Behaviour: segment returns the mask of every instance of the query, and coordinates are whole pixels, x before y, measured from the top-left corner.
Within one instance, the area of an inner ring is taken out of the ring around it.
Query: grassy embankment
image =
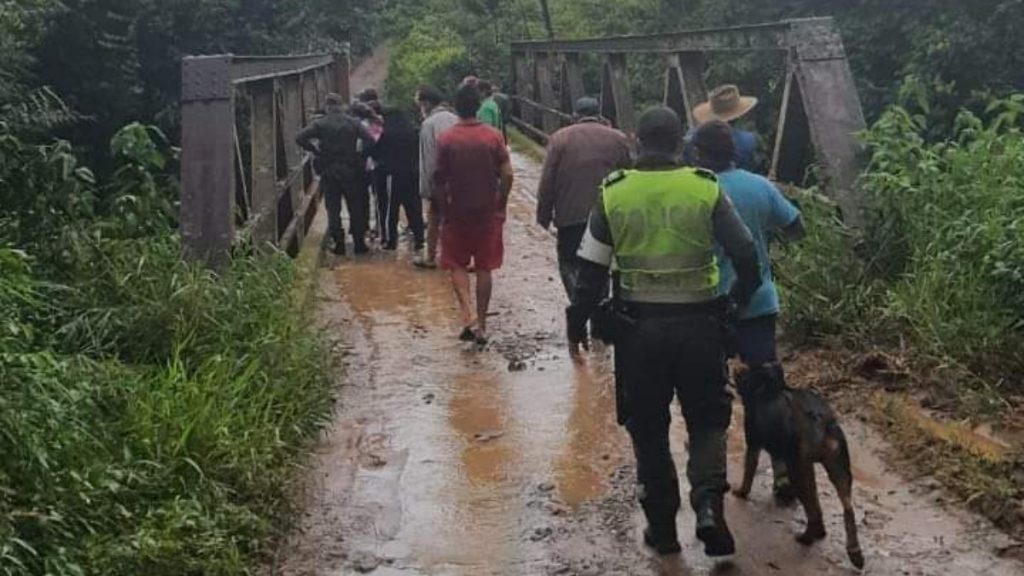
[[[97,183],[89,172],[77,167],[67,146],[30,147],[2,134],[0,201],[10,209],[0,217],[0,454],[0,575],[117,575],[250,574],[290,516],[287,488],[331,411],[332,366],[309,316],[308,297],[315,263],[296,264],[282,254],[263,255],[243,247],[219,274],[182,262],[172,221],[173,185],[161,176],[164,159],[142,127],[122,131],[115,153],[122,165],[109,182]]]

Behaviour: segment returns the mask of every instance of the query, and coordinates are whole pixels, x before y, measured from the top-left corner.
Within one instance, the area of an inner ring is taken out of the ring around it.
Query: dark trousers
[[[397,245],[398,233],[399,209],[404,210],[412,232],[416,249],[421,249],[424,244],[424,236],[425,228],[422,204],[418,189],[418,174],[414,172],[397,172],[392,175],[379,170],[375,172],[377,181],[376,187],[378,216],[386,226],[381,226],[381,244],[393,247]]]
[[[636,460],[640,502],[650,523],[657,526],[673,521],[680,506],[678,475],[670,450],[669,434],[671,401],[678,395],[688,431],[690,447],[687,474],[692,488],[690,499],[694,509],[714,498],[720,498],[728,489],[726,478],[726,439],[731,417],[732,396],[726,389],[726,365],[720,323],[711,312],[663,317],[642,318],[616,342],[616,371],[625,395],[626,427],[632,440]]]
[[[328,217],[328,234],[337,243],[344,243],[344,228],[341,217],[342,203],[343,197],[347,206],[350,218],[350,228],[354,243],[358,244],[364,242],[369,220],[368,205],[369,200],[365,184],[359,176],[350,177],[325,175],[321,177],[320,185],[323,193]]]
[[[739,359],[748,366],[753,367],[777,361],[776,338],[776,315],[769,315],[751,319],[740,320],[737,324],[735,330],[735,337],[736,349]]]
[[[773,314],[750,319],[740,320],[735,326],[735,344],[738,357],[746,366],[753,367],[778,362],[776,343],[776,327],[777,315]],[[776,487],[787,477],[787,469],[784,460],[772,458]]]
[[[577,256],[577,252],[587,229],[586,223],[571,225],[559,227],[557,233],[557,254],[559,271],[563,285],[568,296],[572,298],[580,261]]]

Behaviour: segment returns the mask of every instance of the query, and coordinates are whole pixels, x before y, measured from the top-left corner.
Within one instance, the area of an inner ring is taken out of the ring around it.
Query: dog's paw
[[[823,525],[817,526],[808,526],[804,533],[797,536],[796,539],[800,544],[807,546],[811,545],[820,540],[824,539],[826,536],[826,532]]]

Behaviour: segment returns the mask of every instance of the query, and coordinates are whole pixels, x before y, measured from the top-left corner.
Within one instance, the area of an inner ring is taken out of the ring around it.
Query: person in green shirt
[[[500,132],[502,132],[503,122],[501,111],[493,96],[493,87],[490,82],[479,80],[477,86],[484,98],[478,111],[477,116],[478,120],[493,127]]]

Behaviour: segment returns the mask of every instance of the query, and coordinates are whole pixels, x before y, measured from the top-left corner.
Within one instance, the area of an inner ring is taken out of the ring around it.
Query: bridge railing
[[[216,265],[223,262],[237,242],[250,240],[257,245],[275,245],[293,254],[298,248],[315,214],[318,197],[310,157],[295,144],[296,134],[322,109],[326,94],[336,92],[349,99],[349,55],[347,50],[338,53],[291,56],[245,56],[225,55],[185,57],[182,64],[181,236],[186,257]]]
[[[600,94],[603,115],[629,134],[635,130],[635,113],[627,70],[627,57],[636,54],[659,54],[664,58],[665,78],[664,104],[676,110],[693,127],[693,108],[708,99],[708,91],[704,81],[709,53],[777,52],[786,64],[782,101],[771,160],[771,175],[784,181],[801,182],[807,168],[802,152],[809,142],[825,180],[825,190],[835,199],[848,223],[857,227],[863,222],[861,194],[856,184],[862,165],[862,148],[856,136],[866,125],[841,38],[831,18],[811,18],[760,25],[659,34],[572,40],[531,41],[512,43],[512,67],[515,113],[514,123],[539,139],[569,123],[572,103],[585,94],[581,56],[594,53],[603,58]]]

